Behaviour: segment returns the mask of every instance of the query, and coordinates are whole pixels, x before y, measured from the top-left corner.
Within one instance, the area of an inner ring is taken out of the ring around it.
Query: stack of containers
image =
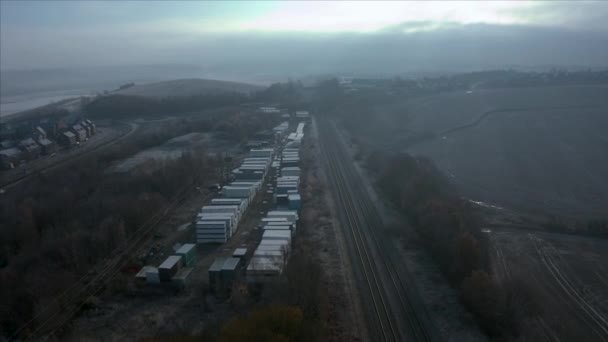
[[[230,183],[222,188],[222,198],[212,199],[210,205],[202,207],[196,218],[196,223],[197,243],[225,243],[236,231],[240,220],[244,214],[248,206],[262,187],[262,182],[265,177],[272,162],[273,149],[265,148],[267,149],[252,149],[239,167],[233,171],[236,181]]]
[[[208,268],[209,284],[211,289],[217,296],[221,296],[229,295],[235,280],[240,276],[242,264],[241,258],[235,257],[226,258],[224,257],[220,257],[215,259],[214,263]]]
[[[249,200],[245,198],[214,198],[209,205],[212,206],[234,205],[237,205],[241,214],[244,214],[248,206],[249,202]]]
[[[277,177],[275,199],[277,208],[288,208],[269,211],[261,221],[260,226],[263,230],[262,240],[255,250],[247,268],[247,282],[257,283],[266,281],[281,273],[286,262],[292,238],[295,234],[301,206],[301,200],[299,192],[300,171],[299,164],[299,148],[303,137],[305,124],[301,122],[297,127],[296,132],[289,135],[290,142],[282,152],[278,164],[273,163],[273,167],[280,167],[280,177]]]
[[[289,125],[287,121],[284,122],[273,128],[273,132],[275,133],[275,137],[278,139],[282,139],[285,135],[288,129]]]
[[[196,230],[197,243],[224,243],[232,236],[232,218],[226,216],[224,217],[210,217],[197,217]]]

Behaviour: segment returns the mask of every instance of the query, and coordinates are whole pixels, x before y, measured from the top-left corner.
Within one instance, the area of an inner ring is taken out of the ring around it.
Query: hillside
[[[192,96],[195,95],[209,95],[233,92],[244,93],[248,93],[264,89],[264,87],[250,84],[227,81],[202,79],[181,79],[175,80],[137,85],[114,92],[115,94],[124,95],[130,95],[150,97]]]

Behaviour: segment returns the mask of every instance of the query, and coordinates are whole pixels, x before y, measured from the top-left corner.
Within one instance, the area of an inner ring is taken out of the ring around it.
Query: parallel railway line
[[[348,239],[352,241],[351,252],[358,262],[354,266],[359,267],[360,280],[373,305],[370,315],[378,335],[386,341],[400,341],[404,340],[429,341],[438,340],[437,334],[431,323],[425,308],[417,294],[413,280],[402,265],[398,266],[398,258],[395,253],[394,248],[378,230],[382,225],[382,220],[363,186],[359,176],[347,154],[344,147],[331,123],[325,120],[320,125],[321,144],[328,175],[341,209],[341,221]]]

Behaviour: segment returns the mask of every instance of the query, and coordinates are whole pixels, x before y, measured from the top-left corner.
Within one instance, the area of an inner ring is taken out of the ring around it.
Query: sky
[[[0,70],[165,64],[198,66],[209,72],[233,74],[271,73],[278,70],[283,74],[328,72],[338,68],[345,72],[403,72],[421,70],[465,70],[517,65],[586,65],[594,67],[607,66],[608,55],[608,1],[554,1],[539,2],[517,1],[363,2],[330,1],[240,2],[216,1],[205,2],[121,1],[20,1],[2,0],[0,4]]]

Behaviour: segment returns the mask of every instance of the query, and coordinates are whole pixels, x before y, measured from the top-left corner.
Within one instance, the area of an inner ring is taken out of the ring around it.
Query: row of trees
[[[125,118],[168,115],[170,113],[177,113],[192,112],[211,109],[228,106],[238,105],[249,100],[248,95],[237,93],[225,93],[227,94],[187,96],[158,98],[138,96],[120,95],[115,95],[101,96],[87,104],[84,109],[87,114],[93,118],[114,118],[121,119]]]
[[[154,213],[160,210],[183,188],[213,178],[218,168],[217,161],[200,152],[183,155],[178,160],[164,162],[154,166],[154,172],[136,175],[106,175],[97,158],[91,157],[71,169],[64,170],[51,181],[38,181],[19,198],[14,201],[2,200],[0,235],[0,257],[4,262],[4,268],[0,270],[0,300],[3,304],[0,319],[3,323],[2,333],[9,336],[24,323],[30,319],[58,293],[69,287],[94,264],[125,243],[142,224]]]
[[[299,82],[291,82],[284,83],[276,83],[265,89],[251,94],[232,92],[216,94],[183,96],[175,96],[159,98],[127,95],[111,95],[101,96],[86,104],[84,110],[88,115],[94,118],[110,118],[121,119],[133,117],[162,116],[171,113],[187,113],[240,105],[248,103],[282,103],[289,107],[301,104],[302,98],[303,85]]]
[[[421,240],[446,276],[451,284],[459,290],[462,302],[476,317],[481,327],[490,337],[500,339],[519,335],[522,327],[520,323],[526,317],[522,313],[530,306],[526,289],[515,283],[500,284],[493,278],[487,261],[489,258],[487,238],[481,232],[481,223],[472,206],[466,201],[459,198],[446,179],[429,159],[422,157],[414,157],[407,154],[389,155],[376,152],[370,154],[367,160],[369,170],[376,173],[378,187],[397,208],[401,212],[407,217],[416,230]]]

